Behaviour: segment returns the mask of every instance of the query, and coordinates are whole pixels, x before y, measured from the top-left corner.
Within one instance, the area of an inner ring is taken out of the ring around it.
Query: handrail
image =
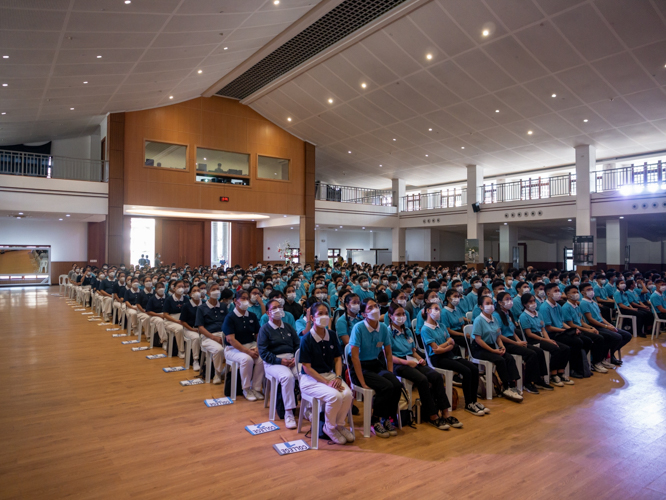
[[[562,196],[570,196],[576,194],[576,177],[574,173],[564,175],[551,177],[522,179],[510,182],[486,185],[480,188],[480,199],[484,204],[541,199],[545,199]]]
[[[644,189],[653,192],[666,189],[666,163],[659,161],[652,164],[645,163],[641,165],[634,165],[592,172],[591,175],[591,192],[599,193],[619,190],[624,194],[641,193]]]
[[[466,188],[455,188],[428,193],[418,193],[402,197],[400,201],[400,211],[405,212],[458,207],[465,206],[467,202],[467,192]]]
[[[393,190],[381,190],[348,186],[335,185],[324,183],[317,181],[315,184],[315,199],[318,200],[371,205],[388,206],[393,206]]]
[[[62,179],[79,180],[99,182],[108,182],[108,161],[73,158],[36,153],[19,152],[0,149],[0,174]]]

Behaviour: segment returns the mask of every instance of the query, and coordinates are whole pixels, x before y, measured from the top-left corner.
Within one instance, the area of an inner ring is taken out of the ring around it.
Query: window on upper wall
[[[289,180],[289,166],[290,160],[258,155],[257,178],[263,179],[282,180]]]
[[[196,180],[200,182],[229,184],[244,185],[249,185],[250,154],[236,153],[211,149],[201,148],[197,148],[197,155]]]
[[[187,146],[151,141],[145,141],[145,159],[144,166],[158,167],[181,170],[187,170]]]

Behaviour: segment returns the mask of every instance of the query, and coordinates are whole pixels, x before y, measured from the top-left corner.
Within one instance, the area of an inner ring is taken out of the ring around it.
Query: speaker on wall
[[[472,204],[473,211],[476,213],[480,212],[480,204],[477,202]]]

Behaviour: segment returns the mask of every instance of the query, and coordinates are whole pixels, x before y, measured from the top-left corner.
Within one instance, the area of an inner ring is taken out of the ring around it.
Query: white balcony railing
[[[42,154],[0,150],[0,174],[38,177],[47,178],[79,180],[99,182],[108,182],[108,161],[69,158]]]

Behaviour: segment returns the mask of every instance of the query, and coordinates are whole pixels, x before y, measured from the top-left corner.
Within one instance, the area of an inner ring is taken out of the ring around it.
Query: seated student
[[[115,275],[112,270],[109,274],[105,274],[103,271],[99,276],[100,285],[97,293],[102,297],[102,310],[103,320],[106,322],[110,321],[112,312],[113,296],[115,285],[114,277]]]
[[[165,322],[164,305],[166,300],[165,291],[165,284],[162,282],[157,282],[155,289],[155,293],[149,300],[147,304],[146,311],[150,317],[149,322],[155,327],[164,350],[166,350],[168,338],[166,331]]]
[[[396,416],[403,386],[393,373],[393,362],[391,346],[391,337],[385,324],[379,322],[380,312],[378,304],[371,298],[365,298],[361,304],[361,313],[364,319],[353,327],[349,340],[351,347],[351,371],[350,375],[354,384],[367,389],[373,389],[375,392],[372,417],[373,427],[376,436],[384,438],[397,435],[397,430],[391,422],[390,417]],[[383,352],[384,356],[380,357]]]
[[[256,336],[260,328],[258,318],[248,310],[250,304],[249,299],[249,293],[242,289],[236,292],[234,310],[226,316],[222,329],[225,335],[225,356],[227,360],[239,363],[243,392],[244,397],[249,401],[263,400],[264,396],[262,392],[264,369],[257,347]],[[274,290],[274,293],[281,293]]]
[[[277,300],[280,304],[281,307],[284,307],[285,300],[283,291],[278,290],[274,289],[269,296],[269,300]],[[294,317],[291,313],[284,312],[283,321],[288,324],[294,328],[296,327],[296,321]],[[259,324],[262,326],[268,323],[269,319],[269,315],[265,313],[260,318]]]
[[[591,283],[585,283],[580,286],[580,291],[583,295],[583,299],[580,303],[579,307],[588,324],[596,328],[606,341],[606,344],[609,349],[611,358],[609,363],[602,361],[602,365],[606,368],[613,368],[622,364],[620,360],[615,357],[615,352],[620,351],[622,347],[632,339],[632,335],[628,332],[617,328],[603,317],[601,313],[599,304],[594,300],[595,292]]]
[[[409,313],[410,318],[416,318],[420,311],[423,307],[424,303],[424,290],[421,288],[419,288],[414,290],[413,294],[405,306],[405,310]],[[410,286],[412,285],[405,284],[402,289],[406,294],[409,294]]]
[[[363,318],[360,314],[361,302],[357,294],[353,293],[348,293],[344,298],[343,302],[344,314],[339,317],[336,323],[336,328],[335,330],[342,346],[346,346],[349,341],[349,337],[354,326],[363,320]]]
[[[389,307],[392,305],[396,305],[402,307],[405,311],[407,318],[407,324],[410,328],[412,324],[412,318],[406,308],[408,297],[406,293],[402,290],[397,290],[393,292],[391,300]],[[383,320],[387,327],[390,323],[390,319],[389,315],[385,315]]]
[[[297,296],[296,291],[292,283],[285,288],[284,293],[286,298],[285,302],[284,307],[285,312],[289,312],[296,320],[300,319],[303,315],[303,308],[302,303],[297,300]]]
[[[266,312],[266,308],[262,299],[262,294],[261,290],[257,287],[252,287],[248,290],[250,294],[250,300],[251,304],[248,311],[253,313],[257,318],[261,318]]]
[[[332,441],[338,444],[350,443],[354,441],[354,436],[345,426],[345,421],[353,400],[353,394],[342,378],[342,358],[343,352],[336,335],[328,329],[330,321],[327,308],[322,304],[315,303],[307,310],[307,316],[314,319],[313,326],[301,337],[300,344],[299,361],[301,365],[300,391],[304,394],[322,400],[325,404],[325,416],[324,431]]]
[[[167,332],[171,332],[174,336],[178,347],[178,354],[179,358],[184,359],[185,355],[185,351],[183,335],[183,326],[180,320],[181,311],[186,300],[184,285],[182,281],[178,280],[174,283],[173,292],[165,301],[164,307],[165,323],[165,328]]]
[[[478,379],[478,369],[475,364],[460,357],[455,341],[451,338],[447,330],[440,322],[441,311],[439,304],[429,304],[420,312],[425,320],[421,332],[422,339],[433,366],[439,368],[453,371],[462,377],[462,385],[465,401],[465,410],[477,416],[482,416],[491,411],[477,401]]]
[[[569,285],[565,289],[567,301],[562,308],[562,318],[566,326],[580,330],[581,335],[589,339],[592,343],[591,350],[591,358],[592,364],[591,369],[600,373],[607,373],[608,371],[602,364],[606,357],[608,350],[604,337],[602,337],[597,329],[591,326],[583,320],[583,312],[579,306],[580,300],[579,288]]]
[[[535,297],[537,303],[539,307],[546,302],[547,296],[546,289],[546,285],[540,281],[533,284],[533,293]]]
[[[193,371],[200,371],[200,365],[199,361],[200,357],[201,337],[196,326],[196,316],[198,307],[202,304],[201,294],[197,285],[191,287],[189,299],[186,296],[180,315],[180,321],[183,328],[183,334],[185,338],[193,340],[192,341]]]
[[[140,290],[139,297],[137,303],[137,320],[140,331],[148,335],[148,328],[150,317],[146,311],[147,304],[154,294],[154,289],[152,279],[150,276],[146,276],[143,281],[144,285],[142,290]]]
[[[423,412],[429,419],[429,423],[441,430],[446,430],[452,427],[461,428],[462,424],[454,417],[450,416],[448,409],[450,405],[446,392],[442,376],[431,368],[427,366],[425,360],[417,353],[415,339],[411,329],[406,323],[407,318],[405,310],[399,305],[392,303],[387,314],[390,318],[390,332],[392,336],[393,370],[396,376],[409,380],[416,386],[423,408]]]
[[[525,366],[524,375],[524,390],[533,394],[539,394],[539,389],[551,391],[555,389],[548,383],[544,379],[548,375],[548,371],[544,353],[542,349],[536,345],[531,345],[515,333],[517,324],[516,320],[512,313],[513,303],[510,293],[505,291],[498,294],[497,299],[497,308],[493,314],[499,319],[500,325],[502,342],[507,352],[512,355],[517,355],[521,356]]]
[[[440,300],[438,291],[433,289],[429,289],[424,295],[424,306],[431,303],[435,303],[441,306],[442,305]],[[419,314],[416,314],[416,326],[415,330],[419,332],[422,327],[424,322],[423,316]]]
[[[367,298],[372,298],[373,300],[375,296],[373,291],[370,290],[370,283],[369,279],[367,275],[363,274],[358,278],[359,285],[357,285],[352,288],[355,294],[358,295],[361,301]]]
[[[609,296],[605,286],[607,281],[602,273],[597,273],[594,279],[594,284],[595,300],[599,306],[602,317],[611,323],[612,310],[615,308],[615,303],[612,296]]]
[[[278,300],[272,299],[267,303],[267,312],[270,318],[269,322],[260,328],[257,341],[259,354],[264,364],[265,373],[276,379],[281,386],[281,390],[285,411],[285,427],[292,430],[297,427],[296,421],[293,414],[293,409],[297,407],[294,389],[297,372],[294,356],[300,345],[300,338],[293,327],[283,322],[284,311]]]
[[[387,293],[382,290],[378,290],[376,296],[377,300],[376,300],[380,308],[380,321],[384,321],[385,317],[388,312],[390,299]],[[384,288],[382,284],[377,288]]]
[[[574,382],[569,379],[564,375],[565,367],[569,363],[570,353],[570,348],[566,345],[550,338],[545,328],[544,322],[540,316],[537,307],[536,297],[529,293],[523,293],[521,300],[524,308],[524,310],[519,319],[520,323],[529,343],[538,345],[541,349],[550,353],[550,380],[551,384],[559,387],[566,385],[574,385]]]
[[[470,281],[469,292],[465,295],[461,301],[460,307],[465,313],[473,311],[474,307],[476,307],[478,303],[478,296],[480,289],[484,286],[482,280],[478,276],[474,276]]]
[[[654,283],[655,287],[653,293],[649,296],[649,301],[654,308],[657,314],[660,319],[666,319],[666,282],[661,279],[656,279]]]
[[[470,348],[475,358],[492,362],[502,383],[502,394],[505,398],[520,403],[524,398],[516,388],[516,383],[520,378],[520,374],[516,366],[513,356],[506,351],[501,339],[501,319],[493,314],[495,312],[492,297],[481,295],[478,300],[478,305],[481,309],[481,313],[474,321]]]
[[[528,283],[524,281],[520,281],[514,285],[517,293],[513,301],[513,305],[512,312],[514,318],[520,318],[520,316],[524,310],[521,299],[523,294],[527,293],[531,293],[530,288]]]
[[[466,325],[472,323],[467,318],[460,306],[461,302],[461,294],[458,289],[462,287],[457,287],[448,290],[445,296],[445,302],[444,306],[441,310],[440,319],[439,323],[445,328],[458,347],[467,349],[467,344],[464,339],[463,328]]]
[[[627,290],[627,283],[622,280],[617,282],[616,289],[613,296],[614,301],[618,306],[622,314],[636,317],[637,329],[637,335],[644,338],[652,333],[651,332],[653,321],[653,317],[652,313],[638,307],[634,307],[631,302],[632,297]]]
[[[215,372],[213,384],[222,384],[223,354],[223,327],[224,321],[228,313],[227,305],[221,302],[220,299],[222,294],[217,283],[211,286],[209,292],[211,297],[206,301],[201,303],[197,308],[195,326],[203,337],[201,345],[207,351],[211,353],[213,368]],[[223,291],[232,293],[229,289]]]
[[[124,300],[126,320],[126,325],[129,325],[129,329],[135,330],[138,326],[138,320],[137,315],[139,311],[137,305],[139,302],[140,297],[139,282],[139,278],[133,277],[131,281],[130,289],[125,292]]]
[[[517,291],[515,286],[517,283],[515,277],[519,275],[516,272],[507,274],[504,281],[505,285],[505,291],[508,292],[512,299],[517,296]]]
[[[482,308],[480,306],[481,303],[480,300],[483,297],[488,297],[493,298],[491,293],[489,289],[484,286],[477,291],[478,295],[477,296],[477,303],[474,307],[472,311],[472,318],[473,322],[482,312]]]

